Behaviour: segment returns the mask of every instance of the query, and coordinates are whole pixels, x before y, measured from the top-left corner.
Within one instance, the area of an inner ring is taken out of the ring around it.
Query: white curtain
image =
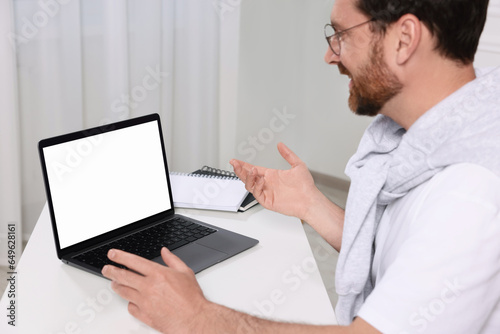
[[[222,20],[215,1],[199,0],[1,0],[0,21],[5,32],[2,36],[2,55],[0,66],[9,75],[1,75],[2,104],[0,130],[2,136],[1,155],[0,174],[2,185],[0,234],[5,231],[7,222],[20,220],[22,215],[25,238],[30,234],[45,202],[45,196],[37,150],[37,144],[40,139],[154,112],[161,115],[170,169],[185,172],[192,171],[206,164],[215,166],[219,163],[220,41]],[[15,27],[6,27],[10,21]]]
[[[11,45],[6,37],[14,28],[12,1],[0,1],[0,47],[0,230],[0,266],[8,266],[9,255],[7,251],[9,246],[13,245],[12,240],[15,244],[15,248],[11,251],[17,251],[14,257],[9,259],[17,263],[21,249],[22,226],[21,221],[21,171],[20,148],[20,134],[17,92],[16,68],[15,45]],[[9,234],[9,227],[12,231],[12,226],[16,233]],[[10,236],[11,243],[7,244]]]

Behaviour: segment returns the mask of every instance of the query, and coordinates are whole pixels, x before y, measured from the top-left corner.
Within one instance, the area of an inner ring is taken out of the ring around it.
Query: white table
[[[260,243],[255,247],[195,275],[208,299],[235,309],[272,319],[313,324],[336,324],[336,319],[302,226],[298,219],[285,216],[258,207],[243,213],[237,213],[180,209],[176,212],[258,239]],[[127,303],[110,290],[110,281],[64,264],[56,256],[48,210],[46,205],[17,267],[16,306],[16,328],[7,324],[6,309],[11,301],[5,292],[0,304],[1,314],[0,333],[44,333],[48,334],[71,333],[152,333],[156,332],[135,319],[127,312]]]

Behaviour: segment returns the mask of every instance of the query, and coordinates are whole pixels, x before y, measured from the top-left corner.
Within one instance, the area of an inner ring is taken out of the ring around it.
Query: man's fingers
[[[141,280],[142,276],[128,270],[118,268],[112,265],[107,265],[103,267],[102,272],[103,276],[121,285],[131,287],[135,289],[139,288],[141,284]]]
[[[146,276],[150,274],[155,271],[158,264],[136,255],[123,251],[115,249],[108,250],[108,258],[114,262],[121,264],[132,270],[136,271],[136,272]]]
[[[264,199],[262,198],[264,190],[264,178],[260,177],[255,183],[253,190],[253,194],[256,199],[258,199],[259,203],[264,204],[260,201],[264,201]]]
[[[134,288],[129,286],[118,283],[117,281],[113,281],[111,285],[112,289],[121,297],[126,300],[136,302],[141,298],[140,292]]]
[[[302,160],[290,149],[284,144],[280,142],[278,145],[278,149],[282,157],[293,167],[297,166],[298,164],[302,163]]]
[[[142,318],[141,317],[141,314],[140,309],[135,303],[131,302],[129,302],[128,306],[128,310],[131,315],[138,319]]]
[[[250,169],[251,169],[250,164],[244,162],[239,160],[233,159],[229,162],[233,167],[234,173],[243,181],[245,180]]]
[[[163,260],[167,266],[173,269],[179,270],[183,270],[189,267],[178,257],[165,247],[164,246],[161,250],[161,255]]]
[[[254,189],[256,181],[257,175],[256,176],[256,171],[253,167],[248,174],[246,178],[244,181],[246,190],[252,193],[254,192]]]
[[[128,312],[134,317],[140,321],[151,327],[153,327],[150,316],[145,312],[136,304],[132,302],[129,302],[128,307]]]
[[[231,159],[233,160],[230,160],[230,164],[232,165],[234,172],[239,178],[240,176],[240,175],[243,171],[243,167],[242,169],[243,162],[235,159]]]
[[[239,160],[233,159],[229,162],[233,167],[233,169],[235,173],[241,181],[242,180],[245,184],[249,173],[254,169],[255,169],[257,173],[262,174],[264,173],[265,169],[265,168],[253,165]]]

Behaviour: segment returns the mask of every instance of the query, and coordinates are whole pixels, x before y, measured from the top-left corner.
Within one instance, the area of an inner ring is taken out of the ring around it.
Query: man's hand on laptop
[[[192,270],[182,261],[167,249],[163,247],[161,254],[164,261],[168,267],[126,252],[112,249],[108,253],[108,257],[113,261],[129,268],[135,272],[108,265],[103,268],[102,274],[112,281],[112,289],[123,298],[129,301],[128,309],[131,315],[150,326],[164,333],[197,333],[203,330],[196,327],[202,325],[203,321],[192,321],[201,317],[209,307],[211,303],[205,298]]]
[[[320,326],[275,322],[254,317],[211,302],[205,298],[192,270],[181,260],[164,247],[161,252],[162,257],[167,267],[132,254],[118,250],[109,250],[108,257],[114,262],[125,266],[136,272],[107,265],[102,270],[103,275],[112,280],[112,289],[123,298],[129,301],[128,309],[131,315],[153,328],[163,333],[173,333],[177,334],[190,333],[288,333],[361,333],[366,334],[379,332],[360,317],[356,318],[349,327],[335,326]]]

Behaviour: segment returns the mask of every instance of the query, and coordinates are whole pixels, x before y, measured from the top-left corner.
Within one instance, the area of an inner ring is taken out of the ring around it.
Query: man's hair
[[[413,14],[422,22],[423,22],[437,40],[436,49],[442,56],[468,64],[472,63],[478,46],[480,37],[485,24],[489,0],[357,0],[357,6],[359,10],[368,16],[376,19],[374,25],[375,29],[385,33],[387,27],[406,14]]]

